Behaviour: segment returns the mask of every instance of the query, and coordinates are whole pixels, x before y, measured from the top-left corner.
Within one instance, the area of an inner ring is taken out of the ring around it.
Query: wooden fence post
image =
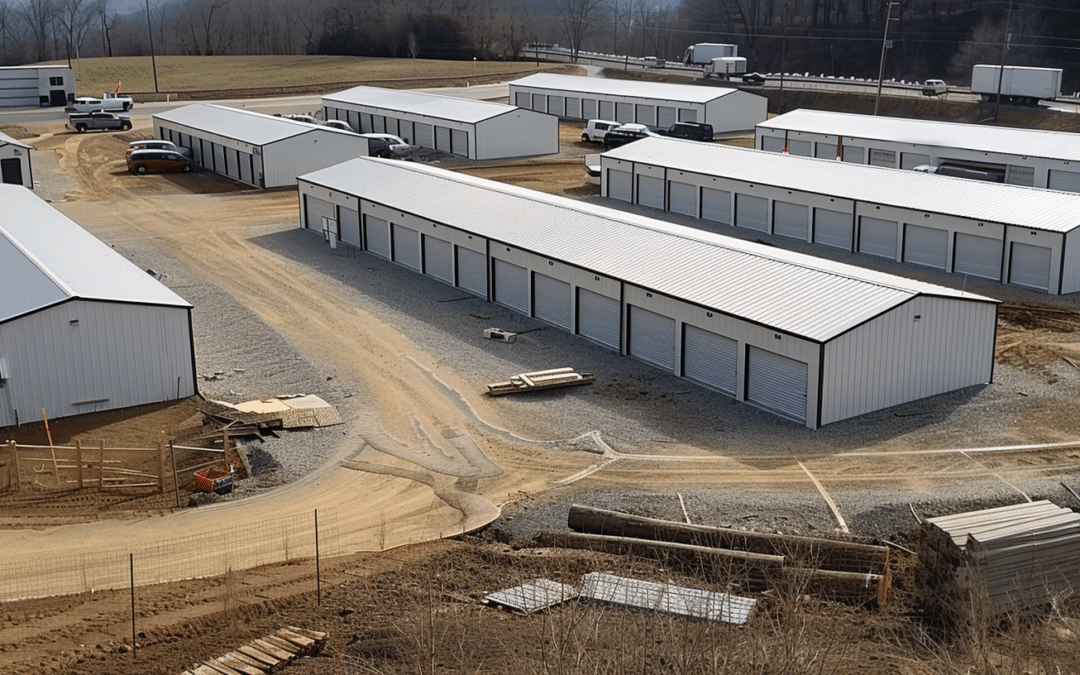
[[[164,495],[165,483],[165,449],[164,441],[159,440],[158,447],[158,465],[159,470],[158,479],[159,492]]]
[[[21,473],[18,455],[18,446],[14,440],[8,442],[8,447],[12,453],[12,468],[14,472],[14,480],[9,482],[14,484],[16,492],[21,492]]]
[[[80,490],[84,488],[84,477],[83,454],[81,440],[76,440],[75,444],[76,446],[76,457],[77,469],[78,487]]]
[[[99,457],[98,478],[99,492],[104,491],[104,479],[105,449],[105,444],[102,439],[99,443]]]

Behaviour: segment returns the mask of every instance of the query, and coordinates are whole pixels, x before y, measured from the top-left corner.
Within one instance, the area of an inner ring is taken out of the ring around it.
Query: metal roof
[[[428,166],[369,158],[359,158],[302,176],[298,179],[356,196],[509,245],[812,340],[826,341],[921,294],[993,302],[988,298],[724,236]]]
[[[486,595],[484,599],[487,603],[510,608],[526,613],[532,613],[577,598],[577,591],[572,585],[559,583],[551,580],[540,578],[512,588],[505,589]]]
[[[0,131],[0,145],[4,145],[4,144],[16,146],[24,149],[31,150],[32,146],[23,143],[15,139]]]
[[[510,87],[518,86],[549,90],[570,91],[603,95],[635,97],[701,104],[707,103],[725,96],[742,93],[737,88],[679,84],[622,79],[614,79],[545,73],[537,73],[511,82]]]
[[[604,153],[604,157],[658,166],[705,175],[901,208],[1055,232],[1069,232],[1080,226],[1080,194],[971,180],[823,159],[795,156],[712,143],[700,143],[664,138],[645,138]]]
[[[1067,161],[1080,161],[1080,134],[1063,132],[885,117],[800,109],[778,116],[758,124],[759,127],[808,133],[906,143],[944,148],[957,148],[990,153],[1055,159]]]
[[[356,135],[349,132],[328,127],[271,115],[219,105],[197,103],[154,114],[153,118],[167,121],[215,134],[255,146],[263,146],[279,141],[308,133],[327,133]]]
[[[0,288],[5,289],[0,295],[0,323],[73,298],[186,307],[192,306],[151,276],[52,207],[23,186],[0,185],[0,203],[7,214],[18,214],[17,218],[8,216],[0,220]]]
[[[347,90],[323,96],[323,101],[353,104],[386,109],[398,112],[420,115],[432,118],[469,123],[475,123],[519,110],[517,107],[499,103],[408,91],[366,86],[358,86]]]
[[[580,598],[699,619],[737,624],[745,624],[756,603],[756,599],[737,596],[719,592],[712,592],[666,583],[660,583],[618,576],[607,573],[595,572],[583,575]]]

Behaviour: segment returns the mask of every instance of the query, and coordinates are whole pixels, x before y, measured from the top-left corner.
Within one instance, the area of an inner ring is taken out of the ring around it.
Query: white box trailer
[[[719,43],[698,43],[688,47],[684,55],[683,63],[687,65],[699,65],[704,66],[710,64],[714,58],[725,57],[737,57],[737,45],[733,44]]]
[[[983,101],[994,101],[1000,92],[1001,101],[1034,105],[1040,100],[1060,97],[1062,69],[1015,66],[975,65],[972,72],[971,92],[982,95]]]
[[[734,74],[742,74],[747,72],[747,65],[745,57],[716,57],[709,63],[705,65],[704,74],[705,78],[714,77],[725,79]]]

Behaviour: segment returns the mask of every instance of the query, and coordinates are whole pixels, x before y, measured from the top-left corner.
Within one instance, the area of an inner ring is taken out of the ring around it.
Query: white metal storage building
[[[0,183],[21,185],[33,189],[31,154],[32,147],[20,142],[0,131]]]
[[[603,196],[729,225],[950,272],[995,280],[1053,294],[1080,292],[1080,195],[803,157],[797,157],[719,144],[695,143],[663,138],[645,138],[601,155]]]
[[[75,82],[72,69],[67,66],[51,65],[0,67],[0,107],[32,107],[65,106],[75,98]]]
[[[152,115],[154,129],[158,137],[192,149],[195,161],[204,168],[257,187],[271,188],[295,185],[297,176],[359,156],[368,156],[368,139],[345,131],[270,115],[211,104],[192,104]]]
[[[589,120],[595,118],[665,127],[677,122],[698,122],[711,124],[715,133],[750,130],[767,118],[767,98],[733,88],[574,76],[549,73],[538,73],[510,82],[509,100],[514,105],[571,119]]]
[[[342,242],[448,284],[812,428],[884,408],[992,380],[996,300],[837,263],[427,166],[366,158],[354,160],[298,178],[303,227],[320,230],[328,226]]]
[[[0,298],[0,427],[41,420],[43,408],[49,418],[54,418],[185,398],[196,393],[191,305],[28,190],[18,186],[0,185],[0,203],[8,215],[0,223]]]
[[[483,160],[559,153],[559,126],[557,117],[503,104],[407,91],[365,86],[359,86],[323,97],[324,118],[343,120],[362,133],[391,133],[421,147],[434,149],[476,160]]]
[[[788,154],[833,159],[841,154],[843,161],[905,169],[911,169],[923,165],[951,165],[984,171],[1006,183],[1080,193],[1080,134],[1063,132],[871,116],[800,109],[777,116],[758,124],[756,130],[756,148],[781,153],[786,147]]]

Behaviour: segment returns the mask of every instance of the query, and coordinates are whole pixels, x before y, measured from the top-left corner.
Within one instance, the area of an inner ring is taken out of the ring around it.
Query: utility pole
[[[159,93],[159,89],[156,68],[156,61],[154,52],[152,32],[152,25],[150,15],[150,11],[149,0],[146,0],[146,9],[147,17],[150,53],[152,61],[152,67],[155,86],[155,93]]]
[[[890,0],[887,4],[887,12],[884,29],[879,69],[879,78],[875,103],[874,116],[878,115],[880,101],[885,67],[887,50],[891,46],[887,37],[892,18],[891,14],[893,6],[897,3]]]

